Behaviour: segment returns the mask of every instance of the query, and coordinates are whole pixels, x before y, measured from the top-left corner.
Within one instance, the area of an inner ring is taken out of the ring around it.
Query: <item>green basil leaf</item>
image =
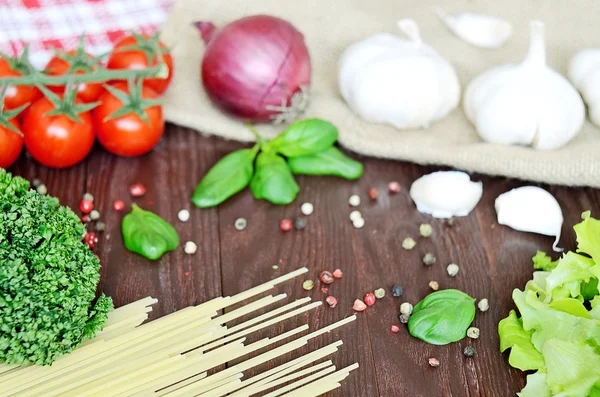
[[[243,189],[250,183],[254,170],[253,162],[256,155],[256,149],[243,149],[231,153],[225,156],[213,166],[198,184],[192,196],[192,200],[195,205],[201,208],[206,208],[216,206],[220,204]]]
[[[176,230],[167,222],[157,215],[149,211],[143,210],[133,203],[131,213],[125,216],[122,223],[122,232],[126,248],[131,251],[139,254],[151,260],[155,260],[161,257],[165,252],[175,250],[179,244],[179,239]]]
[[[256,172],[251,182],[250,187],[256,199],[264,199],[274,204],[284,205],[293,202],[297,195],[299,188],[285,160],[280,156],[276,154],[268,152],[262,152],[257,156],[256,167]]]
[[[287,157],[292,157],[308,155],[320,152],[332,146],[338,138],[338,130],[334,125],[326,121],[319,119],[306,119],[292,124],[282,133],[274,139],[267,145],[269,150],[275,151]]]
[[[460,291],[452,289],[433,292],[426,297],[414,307],[413,312],[408,323],[408,328],[411,335],[431,344],[438,345],[443,345],[461,340],[466,336],[466,332],[473,320],[475,315],[475,299]]]
[[[333,146],[323,151],[310,155],[289,158],[288,163],[293,173],[303,175],[331,175],[353,180],[358,178],[363,174],[364,168],[360,162],[354,160],[343,153],[337,148]]]

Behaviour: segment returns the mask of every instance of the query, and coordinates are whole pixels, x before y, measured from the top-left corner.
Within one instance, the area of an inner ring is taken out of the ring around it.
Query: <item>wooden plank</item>
[[[218,218],[216,209],[200,211],[192,206],[190,199],[194,186],[214,162],[214,138],[206,137],[184,128],[168,125],[163,140],[155,150],[149,154],[138,158],[123,158],[112,155],[97,147],[89,159],[87,190],[95,196],[95,205],[107,227],[105,232],[101,234],[97,250],[102,261],[103,291],[113,297],[117,307],[147,296],[157,297],[159,301],[154,307],[151,319],[221,295],[221,282],[219,264]],[[122,241],[121,220],[135,201],[141,208],[153,211],[175,226],[181,241],[181,246],[154,262],[126,250]],[[139,198],[130,197],[128,190],[132,183],[142,183],[147,189],[146,195]],[[192,256],[184,254],[183,245],[188,239],[198,244],[198,252]],[[178,211],[184,208],[190,209],[191,217],[187,223],[180,222],[177,217]],[[124,212],[113,211],[112,206],[115,199],[122,199],[127,206]]]
[[[281,286],[276,292],[287,292],[291,300],[309,295],[315,300],[323,300],[327,296],[322,292],[318,276],[322,270],[333,270],[338,267],[345,271],[344,278],[330,285],[330,293],[339,299],[338,307],[331,309],[327,305],[259,333],[258,338],[273,336],[306,323],[313,329],[321,328],[352,314],[352,301],[359,288],[351,244],[351,229],[342,226],[347,225],[347,193],[352,183],[335,178],[297,177],[301,190],[296,202],[288,206],[276,206],[263,201],[255,201],[248,189],[219,207],[222,270],[225,295],[234,294],[266,280],[306,265],[310,270],[306,278],[315,281],[315,288],[309,292],[302,290],[303,279],[296,279]],[[270,368],[339,339],[345,343],[331,360],[340,368],[358,361],[361,367],[347,378],[340,389],[331,392],[326,396],[378,396],[365,318],[361,317],[358,321],[311,341],[308,348],[260,367],[257,371],[248,371],[247,377]],[[293,219],[301,214],[299,207],[305,201],[313,202],[315,210],[313,214],[307,218],[308,224],[304,230],[284,233],[279,228],[279,221],[284,218]],[[242,146],[236,143],[219,141],[217,145],[217,153],[221,156]],[[244,231],[238,231],[232,226],[237,217],[247,218],[248,225]],[[271,267],[281,261],[279,268],[275,270]]]

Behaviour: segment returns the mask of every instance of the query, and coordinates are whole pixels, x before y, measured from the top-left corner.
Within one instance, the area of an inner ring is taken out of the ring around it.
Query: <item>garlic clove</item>
[[[508,226],[518,231],[529,232],[550,236],[555,236],[555,241],[553,245],[554,251],[559,252],[564,251],[557,247],[560,237],[563,220],[562,212],[559,204],[555,198],[547,191],[538,187],[532,186],[524,186],[504,193],[498,196],[495,201],[495,207],[499,224]]]
[[[501,47],[505,44],[512,34],[512,25],[508,22],[498,17],[483,14],[469,13],[466,12],[455,15],[451,15],[441,8],[435,10],[440,18],[455,35],[467,43],[477,47],[492,49]]]
[[[571,60],[569,65],[568,74],[569,79],[580,92],[588,107],[590,119],[595,125],[600,127],[600,50],[596,49],[584,49],[575,55]]]
[[[457,216],[465,216],[469,214],[481,199],[482,195],[482,182],[472,182],[469,175],[463,172],[457,171],[438,171],[421,177],[412,183],[410,190],[410,197],[415,203],[419,212],[430,214],[436,218],[449,218]]]

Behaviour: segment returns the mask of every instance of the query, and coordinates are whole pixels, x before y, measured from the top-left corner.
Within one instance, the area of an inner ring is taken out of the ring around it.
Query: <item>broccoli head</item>
[[[113,309],[112,299],[103,295],[96,299],[96,290],[99,280],[100,263],[88,246],[81,241],[86,229],[71,209],[61,206],[56,198],[43,195],[29,189],[29,184],[24,178],[14,177],[0,167],[0,362],[11,364],[28,364],[49,365],[62,355],[70,352],[86,339],[92,338],[106,323],[108,313]]]

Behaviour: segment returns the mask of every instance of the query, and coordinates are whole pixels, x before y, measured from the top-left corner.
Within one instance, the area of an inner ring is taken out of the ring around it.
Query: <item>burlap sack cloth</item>
[[[350,44],[377,32],[389,32],[401,35],[396,23],[401,18],[413,18],[419,24],[424,41],[435,48],[455,66],[463,88],[477,74],[495,65],[521,62],[527,53],[530,19],[540,19],[546,23],[548,64],[565,75],[569,58],[584,47],[600,47],[599,21],[600,2],[589,0],[493,0],[270,0],[176,0],[161,37],[172,47],[175,60],[175,77],[166,97],[165,113],[168,120],[203,132],[241,141],[250,141],[254,138],[241,123],[221,113],[212,106],[203,90],[200,78],[200,67],[204,44],[191,21],[210,21],[220,26],[243,16],[267,13],[288,20],[304,33],[311,56],[313,69],[312,100],[307,116],[319,117],[333,122],[340,130],[339,142],[348,149],[366,155],[411,161],[421,164],[443,164],[463,170],[557,184],[600,187],[600,130],[587,122],[582,132],[564,148],[556,151],[538,151],[523,147],[493,145],[482,142],[464,115],[462,106],[427,130],[398,130],[394,128],[365,122],[353,114],[338,93],[337,62],[341,53]],[[463,42],[447,30],[434,12],[439,5],[451,14],[466,11],[487,13],[505,18],[513,24],[513,35],[503,48],[495,50],[478,49]],[[283,128],[260,125],[259,130],[269,136]]]

